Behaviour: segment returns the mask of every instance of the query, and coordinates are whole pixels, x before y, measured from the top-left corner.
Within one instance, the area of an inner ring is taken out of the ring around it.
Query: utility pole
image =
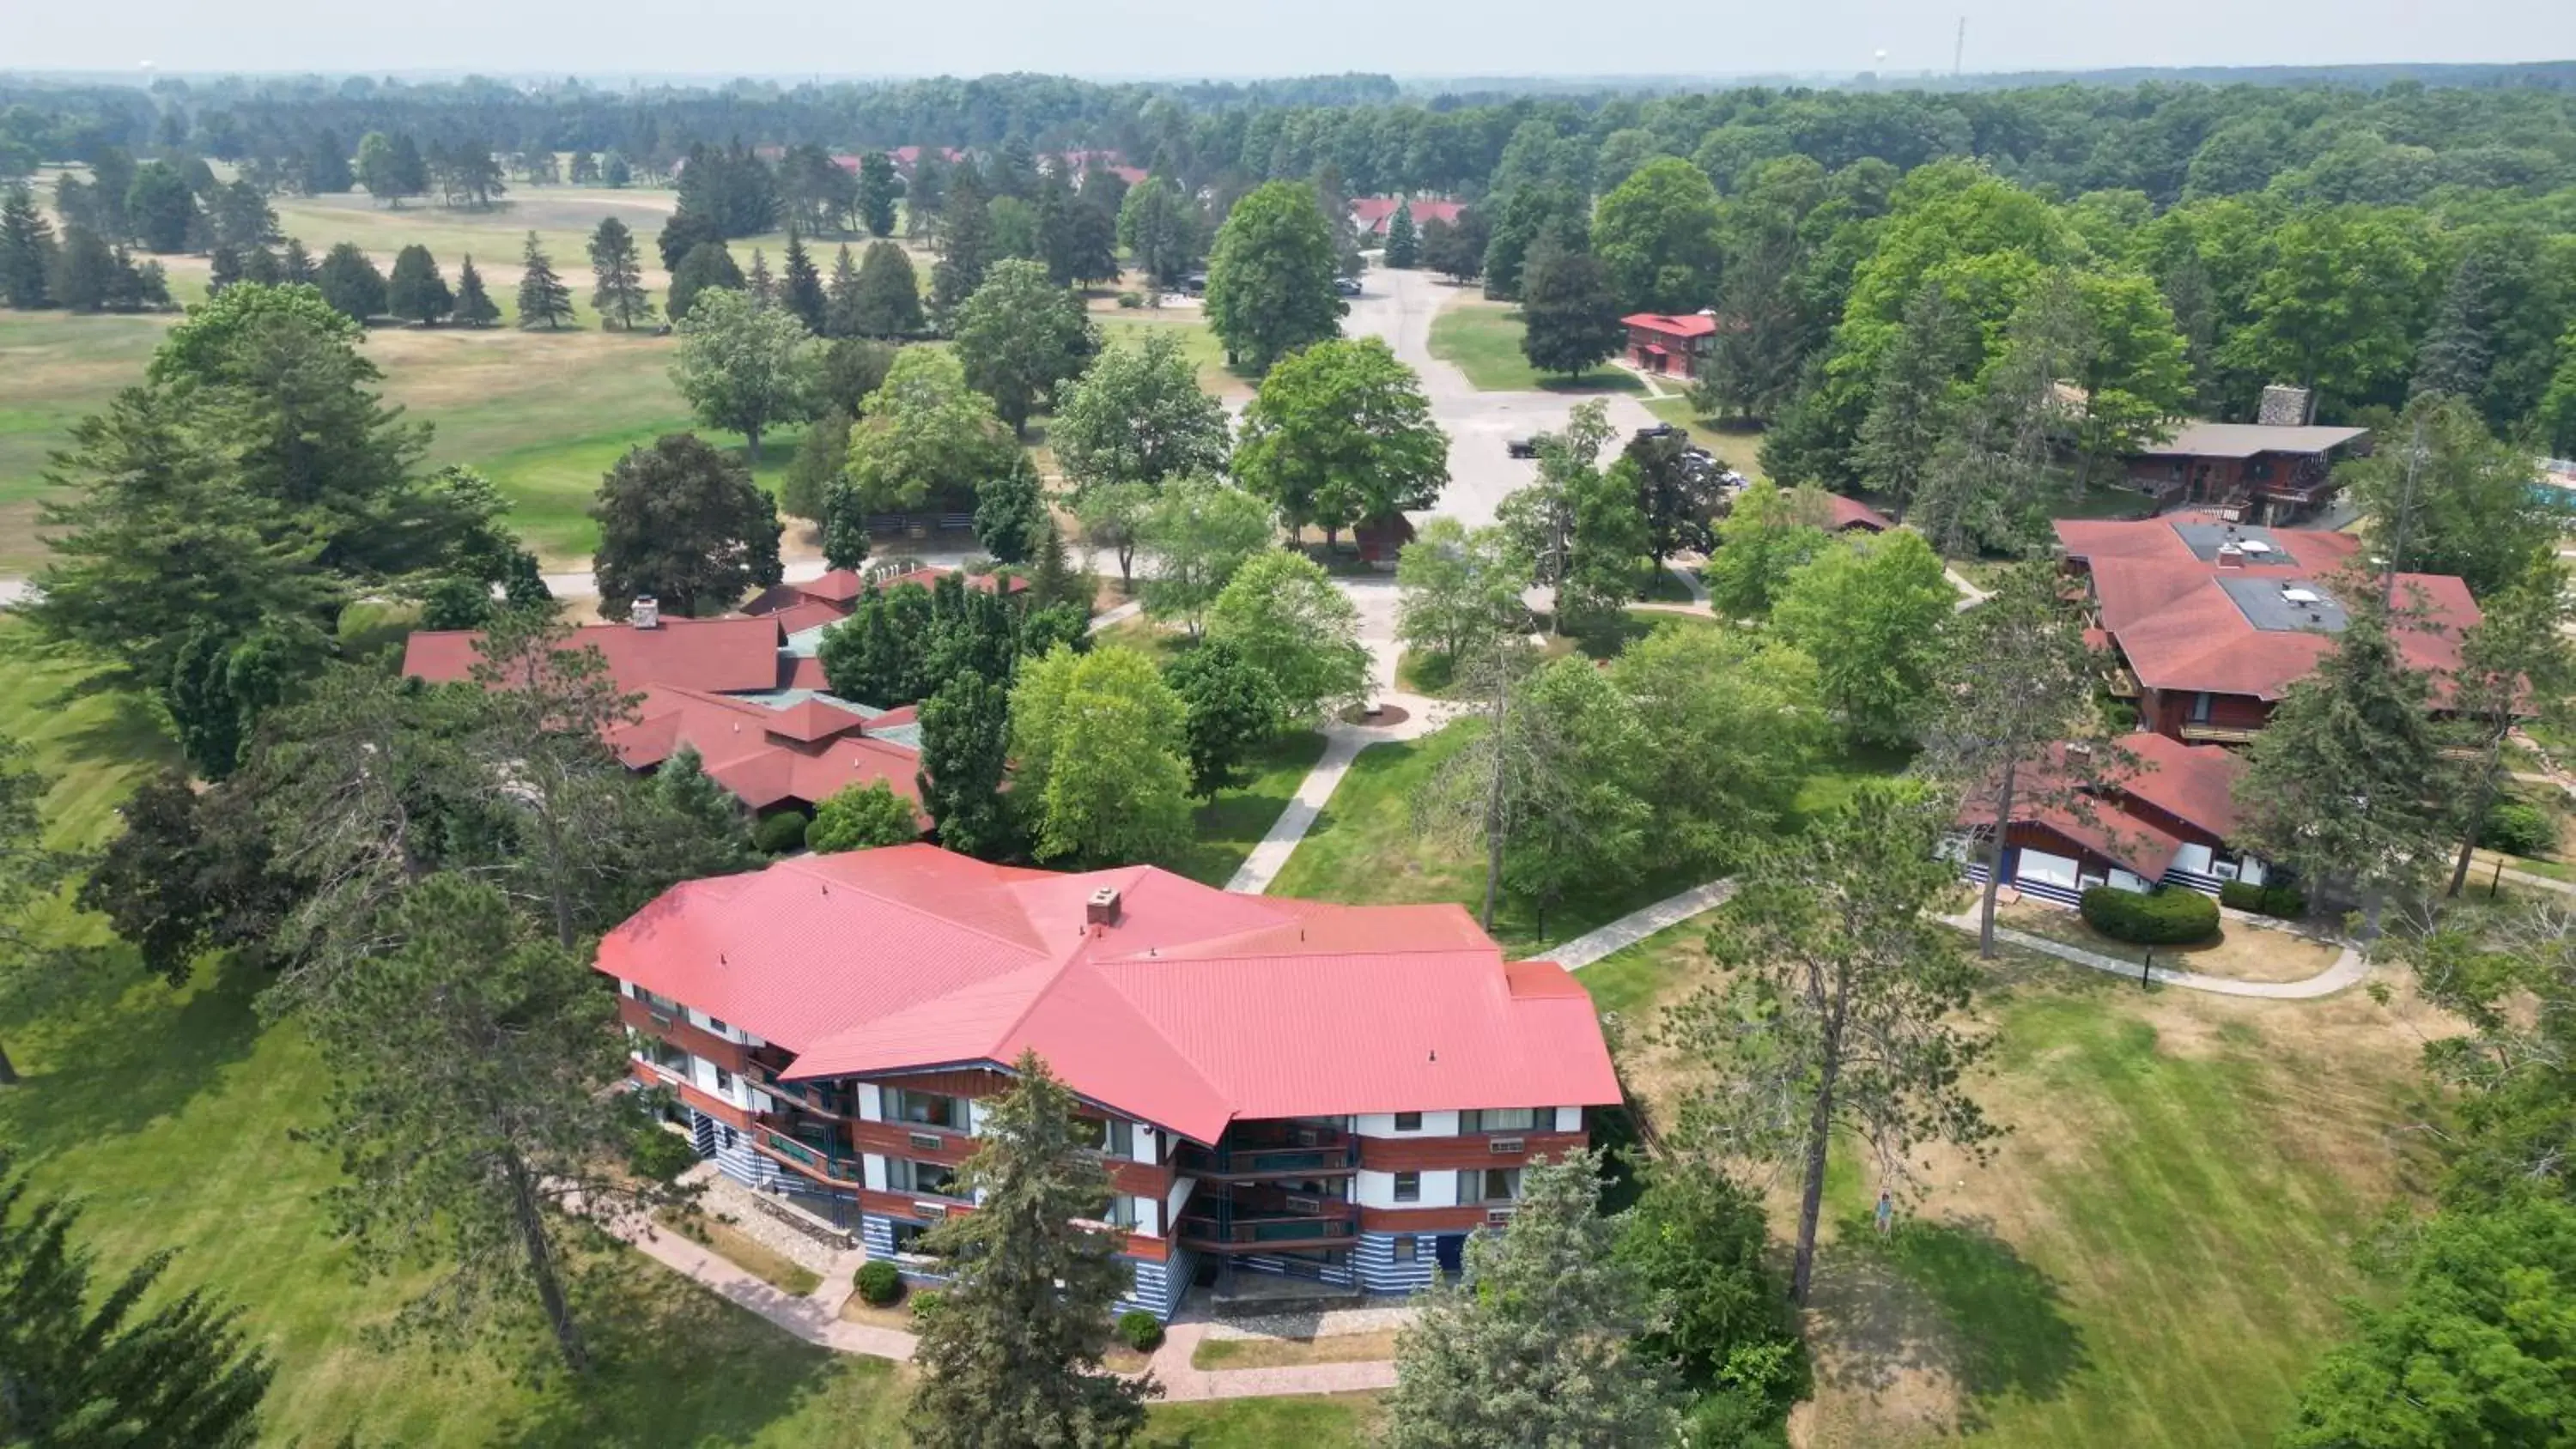
[[[1962,73],[1965,37],[1967,29],[1967,17],[1963,14],[1959,17],[1954,48],[1953,79],[1958,79]]]
[[[2383,594],[2385,602],[2393,609],[2395,582],[2412,519],[2418,478],[2426,452],[2423,425],[2420,417],[2415,425],[2410,445],[2393,538],[2383,574]]]

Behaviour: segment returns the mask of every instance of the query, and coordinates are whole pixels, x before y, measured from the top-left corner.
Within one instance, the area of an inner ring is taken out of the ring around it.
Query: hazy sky
[[[1404,76],[1714,74],[1772,71],[1846,73],[1871,67],[1877,51],[1889,72],[1947,71],[1958,16],[1968,16],[1967,68],[1981,70],[2167,65],[2533,60],[2576,57],[2576,0],[1929,0],[1636,0],[1614,5],[1537,0],[984,0],[878,5],[809,0],[447,0],[427,6],[323,0],[124,0],[97,7],[15,3],[0,67],[119,70],[399,72],[912,75],[1030,70],[1097,76],[1245,76],[1362,71]]]

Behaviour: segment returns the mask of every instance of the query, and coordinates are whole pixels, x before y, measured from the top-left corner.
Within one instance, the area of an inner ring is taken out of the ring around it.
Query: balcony
[[[1183,1245],[1197,1250],[1225,1253],[1345,1247],[1357,1241],[1357,1209],[1339,1204],[1332,1211],[1310,1215],[1248,1215],[1221,1210],[1213,1214],[1196,1212],[1184,1214],[1176,1224],[1178,1239]]]
[[[1184,1144],[1174,1159],[1179,1170],[1202,1177],[1233,1178],[1345,1176],[1357,1171],[1360,1140],[1336,1128],[1277,1123],[1243,1125],[1227,1131],[1213,1150]]]
[[[790,1134],[765,1121],[756,1129],[752,1140],[755,1148],[820,1181],[839,1186],[860,1186],[865,1182],[862,1160],[855,1154],[840,1150],[830,1144]]]
[[[783,1102],[824,1116],[846,1119],[856,1115],[847,1087],[836,1084],[807,1081],[780,1081],[777,1075],[783,1068],[755,1056],[749,1064],[748,1074],[754,1083]]]

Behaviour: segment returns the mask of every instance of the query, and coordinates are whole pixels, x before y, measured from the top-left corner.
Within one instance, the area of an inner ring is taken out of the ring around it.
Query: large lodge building
[[[1034,1050],[1097,1123],[1114,1190],[1099,1219],[1124,1231],[1135,1306],[1169,1317],[1197,1274],[1232,1285],[1235,1273],[1291,1275],[1355,1291],[1409,1292],[1458,1267],[1467,1234],[1508,1222],[1526,1166],[1583,1146],[1590,1113],[1622,1099],[1590,997],[1552,962],[1510,962],[1457,906],[1351,906],[1231,894],[1146,866],[1069,875],[992,865],[923,845],[783,860],[759,872],[682,883],[608,935],[596,964],[617,982],[638,1082],[671,1088],[698,1149],[740,1182],[779,1193],[928,1281],[939,1267],[914,1251],[923,1230],[974,1205],[957,1181],[990,1097],[1008,1088],[1012,1063]]]

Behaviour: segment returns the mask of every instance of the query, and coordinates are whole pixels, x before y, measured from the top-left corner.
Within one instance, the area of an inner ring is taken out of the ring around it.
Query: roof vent
[[[2238,545],[2244,553],[2251,555],[2263,555],[2273,551],[2273,545],[2261,539],[2246,538]]]
[[[630,620],[633,628],[640,630],[653,630],[659,627],[658,601],[653,595],[637,596],[632,602]]]
[[[1121,915],[1121,893],[1117,888],[1104,886],[1091,892],[1086,902],[1086,921],[1088,925],[1105,927],[1117,924]]]
[[[2296,605],[2314,605],[2321,602],[2322,596],[2311,590],[2300,587],[2292,586],[2283,588],[2282,595],[2286,602]]]
[[[2220,546],[2216,552],[2215,559],[2217,566],[2222,569],[2236,569],[2245,567],[2245,550],[2237,543],[2231,541]]]

